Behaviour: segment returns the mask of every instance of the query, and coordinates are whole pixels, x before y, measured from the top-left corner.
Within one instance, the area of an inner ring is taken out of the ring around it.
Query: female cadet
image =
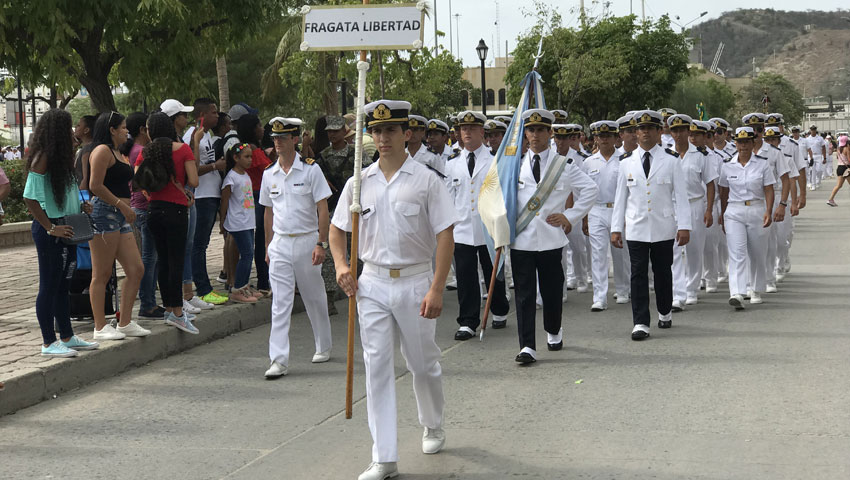
[[[736,130],[735,136],[738,153],[728,162],[722,165],[719,180],[722,212],[721,221],[727,236],[727,242],[729,261],[729,279],[730,295],[729,304],[739,310],[744,308],[744,294],[747,293],[748,274],[748,258],[756,278],[751,286],[750,304],[762,303],[760,293],[765,291],[766,285],[765,265],[768,228],[772,221],[775,179],[771,168],[766,158],[753,153],[755,133],[752,127],[741,127]]]

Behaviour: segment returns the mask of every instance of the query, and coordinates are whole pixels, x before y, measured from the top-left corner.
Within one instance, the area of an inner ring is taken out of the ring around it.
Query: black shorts
[[[846,165],[838,165],[837,170],[837,174],[839,177],[846,176],[850,176],[850,166]]]

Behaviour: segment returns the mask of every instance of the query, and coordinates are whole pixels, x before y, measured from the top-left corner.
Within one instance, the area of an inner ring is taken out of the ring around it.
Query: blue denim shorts
[[[93,210],[91,216],[93,221],[95,234],[104,234],[118,231],[122,234],[132,232],[132,227],[126,220],[122,212],[116,207],[106,203],[99,198],[95,197],[93,204]]]

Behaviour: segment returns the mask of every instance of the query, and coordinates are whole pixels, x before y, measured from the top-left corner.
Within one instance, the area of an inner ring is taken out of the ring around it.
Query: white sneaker
[[[275,361],[271,363],[271,364],[268,370],[264,374],[267,379],[276,378],[287,375],[288,371],[287,367]]]
[[[746,294],[745,294],[743,298],[746,300],[752,299],[751,298],[754,292],[752,290],[748,290]]]
[[[763,302],[762,298],[761,298],[759,293],[755,292],[751,292],[750,299],[750,304],[762,304]]]
[[[591,307],[591,311],[594,312],[599,312],[603,311],[607,309],[607,305],[601,302],[594,302]]]
[[[706,293],[716,293],[717,291],[717,285],[707,284],[705,289]]]
[[[324,363],[330,360],[330,350],[328,350],[324,352],[319,352],[314,354],[311,361],[313,363]]]
[[[397,462],[388,462],[382,463],[376,462],[372,462],[369,466],[358,478],[358,480],[383,480],[397,477],[398,475]]]
[[[672,308],[674,312],[683,311],[684,309],[684,305],[682,301],[680,300],[674,300],[672,303]]]
[[[728,277],[724,276],[719,276],[718,279],[718,283],[722,283],[727,281],[728,279]]]
[[[588,290],[588,285],[586,284],[580,284],[576,289],[578,293],[586,293]]]
[[[446,441],[445,431],[441,428],[433,429],[425,427],[422,442],[422,450],[424,454],[436,454],[442,450]]]
[[[118,326],[116,330],[121,333],[128,337],[144,337],[150,334],[152,332],[138,325],[137,321],[131,321],[128,325],[124,326]]]
[[[781,282],[784,281],[785,275],[783,272],[779,271],[777,271],[776,274],[776,278],[777,282]]]
[[[688,297],[685,302],[685,305],[696,305],[698,302],[698,298],[696,297]]]
[[[122,340],[127,336],[123,333],[118,331],[110,324],[106,324],[100,331],[94,329],[93,340]]]
[[[775,284],[767,284],[765,292],[768,293],[777,293],[778,290]]]
[[[215,306],[210,303],[204,301],[196,295],[187,302],[192,306],[200,310],[207,310],[211,309]]]
[[[196,315],[200,313],[201,309],[194,306],[188,301],[184,299],[183,302],[183,311],[191,314]]]
[[[616,298],[616,303],[619,304],[625,304],[629,303],[630,299],[630,295],[618,295]]]
[[[744,310],[745,308],[744,303],[744,299],[742,295],[732,295],[729,300],[729,304],[732,306],[737,310]]]

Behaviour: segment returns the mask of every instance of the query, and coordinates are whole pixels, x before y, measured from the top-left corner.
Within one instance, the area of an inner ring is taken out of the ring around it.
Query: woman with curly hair
[[[94,340],[120,340],[126,337],[141,337],[149,335],[150,331],[140,326],[133,320],[133,306],[144,271],[140,253],[135,241],[131,225],[135,220],[135,214],[130,203],[130,183],[134,172],[128,161],[121,155],[119,148],[127,141],[128,131],[124,116],[117,112],[101,113],[95,124],[92,143],[94,147],[90,156],[89,190],[94,197],[92,217],[95,235],[89,243],[92,261],[92,276],[89,293],[95,325]],[[107,323],[104,310],[106,286],[112,275],[115,260],[122,265],[125,276],[121,289],[120,320],[116,328]]]
[[[42,355],[54,357],[75,357],[78,350],[91,350],[99,348],[97,343],[83,340],[74,334],[70,319],[69,281],[76,265],[76,247],[65,244],[60,239],[73,237],[73,227],[56,224],[64,216],[81,213],[81,195],[73,173],[74,161],[71,133],[72,119],[67,111],[52,108],[43,115],[36,125],[29,154],[26,161],[27,178],[23,198],[33,219],[31,230],[37,253],[39,269],[39,289],[36,300],[36,313],[43,338]],[[54,324],[58,326],[60,339],[57,340]],[[83,208],[90,212],[90,205],[84,204]]]
[[[187,187],[197,187],[199,180],[194,155],[190,147],[186,144],[177,141],[176,130],[168,116],[161,112],[152,114],[148,120],[148,132],[153,141],[142,149],[143,164],[150,162],[157,164],[165,172],[169,180],[165,187],[155,192],[150,192],[150,200],[147,224],[154,240],[159,261],[158,277],[160,292],[165,310],[165,323],[174,326],[187,333],[198,334],[198,330],[193,324],[189,313],[183,311],[182,279],[188,228],[188,208],[195,200]]]

